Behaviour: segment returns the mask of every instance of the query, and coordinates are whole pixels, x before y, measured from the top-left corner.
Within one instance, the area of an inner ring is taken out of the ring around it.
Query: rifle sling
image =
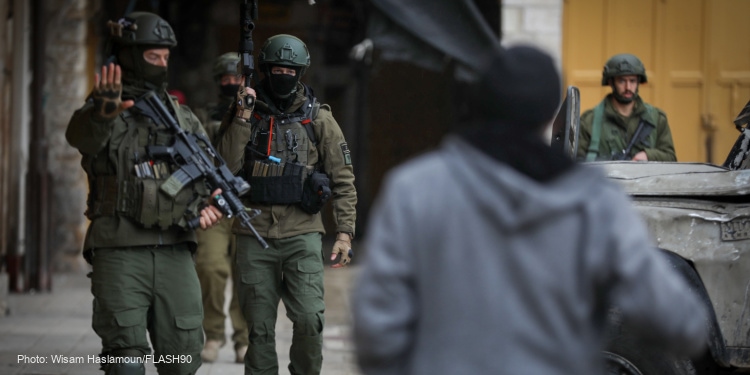
[[[603,119],[604,109],[604,101],[601,101],[594,109],[594,117],[592,127],[592,134],[587,153],[585,161],[589,162],[591,161],[595,161],[598,155],[599,151],[599,143],[601,136],[601,131]]]

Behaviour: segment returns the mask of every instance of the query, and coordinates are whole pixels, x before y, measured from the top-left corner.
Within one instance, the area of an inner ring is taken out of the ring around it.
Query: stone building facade
[[[558,69],[561,65],[562,55],[562,28],[563,0],[501,0],[501,10],[502,40],[503,44],[528,43],[538,46],[552,55],[558,63]]]

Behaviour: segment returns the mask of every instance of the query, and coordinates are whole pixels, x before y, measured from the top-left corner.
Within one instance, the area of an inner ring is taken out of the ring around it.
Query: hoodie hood
[[[443,142],[440,154],[457,181],[462,181],[463,192],[469,197],[477,210],[486,216],[491,215],[488,219],[497,221],[503,228],[516,229],[554,215],[558,212],[570,210],[585,203],[591,192],[587,187],[600,182],[603,176],[591,166],[575,165],[566,172],[551,181],[541,182],[493,158],[474,147],[462,138],[455,136],[448,136]],[[493,209],[483,209],[489,206]]]

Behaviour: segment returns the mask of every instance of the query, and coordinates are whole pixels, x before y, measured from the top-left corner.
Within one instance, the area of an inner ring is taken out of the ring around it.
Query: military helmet
[[[113,42],[125,46],[141,45],[170,47],[176,47],[177,41],[174,33],[169,23],[156,14],[147,12],[132,12],[116,22],[109,22],[111,37]]]
[[[300,68],[300,77],[304,74],[306,68],[310,66],[310,55],[305,43],[295,36],[284,34],[280,34],[268,38],[262,47],[259,57],[260,70],[265,71],[271,65],[276,65],[289,67]]]
[[[647,83],[647,78],[645,68],[640,59],[634,55],[630,54],[618,54],[609,59],[604,66],[602,76],[602,86],[609,86],[609,78],[626,75],[635,75],[639,76],[639,83]]]
[[[213,71],[213,75],[214,81],[218,84],[221,80],[222,76],[229,74],[232,75],[237,75],[238,73],[237,65],[240,60],[240,58],[237,52],[227,52],[217,57],[214,63]]]

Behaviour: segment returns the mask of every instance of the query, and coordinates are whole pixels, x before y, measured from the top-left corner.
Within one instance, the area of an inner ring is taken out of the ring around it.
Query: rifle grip
[[[198,230],[196,229],[200,228],[200,216],[198,216],[188,220],[187,224],[188,228],[192,230]]]

